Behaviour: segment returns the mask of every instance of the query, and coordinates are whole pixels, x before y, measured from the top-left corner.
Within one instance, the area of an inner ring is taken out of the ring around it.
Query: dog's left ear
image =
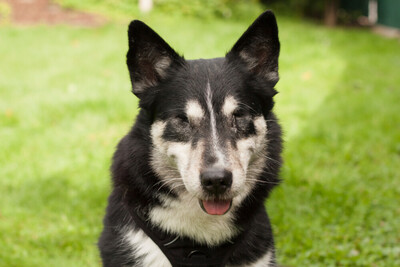
[[[238,59],[245,64],[246,68],[252,73],[263,79],[273,87],[279,81],[278,68],[278,60],[280,48],[277,23],[274,15],[272,11],[266,11],[258,17],[239,39],[227,55],[227,59],[231,61],[235,61]]]
[[[129,44],[129,50],[127,54],[127,63],[132,84],[132,90],[134,94],[140,98],[148,89],[157,85],[161,80],[166,78],[172,68],[183,65],[185,60],[177,54],[160,36],[144,23],[135,19],[129,26],[128,32]]]

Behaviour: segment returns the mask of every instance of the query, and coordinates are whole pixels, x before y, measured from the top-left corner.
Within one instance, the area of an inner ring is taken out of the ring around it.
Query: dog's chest
[[[141,229],[136,229],[134,230],[127,230],[124,234],[123,239],[126,244],[130,247],[131,251],[132,258],[136,260],[135,267],[145,267],[149,266],[156,267],[172,267],[172,266],[168,259],[161,250],[155,243],[152,239],[147,236]],[[276,266],[272,263],[273,259],[273,254],[271,251],[267,251],[266,253],[255,262],[247,264],[237,265],[228,265],[224,267],[272,267]]]

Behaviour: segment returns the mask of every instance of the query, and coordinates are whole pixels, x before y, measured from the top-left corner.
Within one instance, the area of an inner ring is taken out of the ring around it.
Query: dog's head
[[[129,50],[126,58],[132,83],[133,93],[140,98],[140,105],[151,121],[151,166],[161,180],[160,185],[169,187],[171,191],[188,193],[199,200],[200,205],[207,214],[221,215],[227,213],[232,205],[238,205],[250,192],[262,175],[269,163],[268,147],[272,141],[267,138],[270,126],[276,123],[271,114],[275,92],[274,87],[278,80],[278,67],[279,45],[277,24],[273,12],[267,11],[260,16],[240,38],[224,58],[204,60],[186,60],[180,56],[158,35],[141,21],[133,21],[129,28]]]

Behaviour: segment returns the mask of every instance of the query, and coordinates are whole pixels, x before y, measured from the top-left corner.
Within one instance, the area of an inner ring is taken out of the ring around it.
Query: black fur
[[[104,222],[104,229],[99,241],[99,248],[104,266],[137,266],[137,260],[132,253],[132,249],[121,242],[120,230],[126,226],[135,227],[131,214],[139,209],[145,212],[161,203],[155,196],[156,191],[178,197],[167,187],[153,187],[160,179],[150,165],[152,142],[150,135],[150,129],[153,122],[158,119],[174,118],[169,122],[163,135],[164,140],[187,142],[191,140],[194,146],[200,138],[207,138],[210,132],[200,129],[193,131],[184,114],[185,104],[189,99],[197,99],[205,107],[203,90],[208,82],[213,89],[213,105],[218,110],[228,94],[240,100],[244,105],[236,111],[232,121],[218,121],[218,131],[227,139],[246,137],[256,134],[252,118],[257,115],[263,115],[267,123],[268,129],[266,138],[268,142],[267,151],[268,159],[262,174],[258,178],[261,182],[257,183],[250,194],[242,203],[235,215],[235,224],[247,234],[239,240],[237,248],[229,259],[229,264],[238,265],[253,262],[274,246],[272,232],[268,217],[264,207],[265,200],[274,186],[279,183],[278,175],[281,164],[281,129],[272,110],[274,104],[273,97],[276,93],[274,89],[277,79],[279,49],[278,30],[273,12],[267,11],[256,20],[243,35],[224,58],[187,61],[180,56],[150,28],[140,21],[133,21],[129,28],[129,51],[127,55],[127,62],[131,78],[133,91],[140,99],[141,110],[131,130],[120,142],[114,155],[112,167],[113,188],[108,200],[108,205]],[[157,65],[160,58],[169,63]],[[234,132],[230,131],[233,124],[238,129]],[[206,161],[213,162],[213,155]],[[207,129],[206,125],[200,128]]]

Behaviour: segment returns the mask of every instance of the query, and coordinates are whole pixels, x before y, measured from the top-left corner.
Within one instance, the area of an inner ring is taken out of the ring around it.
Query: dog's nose
[[[229,189],[232,184],[232,173],[222,168],[210,167],[212,168],[208,168],[201,172],[200,176],[201,184],[204,190],[209,193],[215,195],[223,194],[224,193]]]

